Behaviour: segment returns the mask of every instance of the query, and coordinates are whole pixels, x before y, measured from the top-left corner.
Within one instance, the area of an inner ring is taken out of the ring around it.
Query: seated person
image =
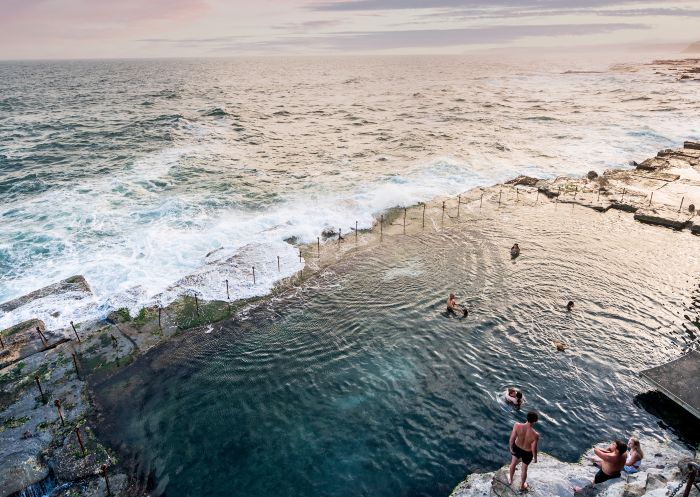
[[[629,439],[627,447],[628,447],[627,457],[624,468],[624,471],[628,473],[634,473],[638,472],[643,458],[644,454],[641,448],[639,440],[633,437]]]
[[[515,258],[519,256],[520,254],[520,249],[518,244],[516,243],[515,243],[510,250],[511,256],[513,258]]]
[[[506,392],[504,396],[505,400],[509,403],[514,405],[515,407],[519,407],[523,404],[524,400],[523,399],[523,395],[521,391],[515,388],[509,387]]]
[[[456,299],[455,294],[451,293],[448,298],[447,303],[447,309],[448,313],[454,313],[461,312],[464,316],[468,316],[468,309],[461,307],[456,303]]]
[[[593,458],[594,464],[599,463],[601,468],[595,476],[593,481],[593,485],[601,483],[613,479],[621,477],[621,472],[625,466],[627,451],[627,445],[619,440],[611,442],[610,446],[604,449],[594,448],[595,457]],[[581,487],[574,487],[574,491],[579,492]]]

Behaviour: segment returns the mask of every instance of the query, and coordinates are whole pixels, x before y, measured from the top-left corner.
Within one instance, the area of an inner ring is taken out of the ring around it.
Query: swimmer
[[[507,402],[517,407],[521,407],[524,401],[523,399],[523,395],[521,391],[515,388],[509,387],[506,392],[504,397]]]
[[[574,306],[574,302],[569,300],[566,306],[567,311],[570,312],[573,310]]]
[[[511,257],[514,259],[520,255],[520,249],[518,244],[516,243],[515,243],[510,250]]]
[[[455,294],[451,293],[448,298],[447,303],[447,312],[456,314],[458,311],[462,313],[465,318],[468,314],[468,310],[466,308],[462,307],[457,304]]]

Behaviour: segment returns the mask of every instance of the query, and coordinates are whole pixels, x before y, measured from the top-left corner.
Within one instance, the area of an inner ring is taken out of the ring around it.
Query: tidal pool
[[[698,344],[688,315],[700,265],[697,236],[634,223],[630,215],[614,212],[603,214],[559,204],[505,209],[481,214],[465,211],[459,227],[412,236],[386,237],[380,246],[348,257],[298,290],[273,300],[245,317],[188,333],[149,352],[97,389],[103,422],[99,433],[121,451],[132,470],[152,485],[153,494],[171,497],[288,495],[293,496],[445,496],[470,471],[495,468],[509,460],[507,441],[511,426],[531,408],[540,412],[541,451],[572,461],[593,443],[631,435],[664,436],[657,419],[634,402],[635,396],[650,389],[637,375],[638,370],[661,363]],[[509,384],[522,388],[528,401],[521,412],[505,407],[498,397]],[[467,304],[471,313],[465,319],[447,316],[443,306],[450,291]],[[517,240],[523,254],[512,262],[508,248]],[[568,350],[558,353],[553,342],[566,342]],[[576,301],[573,313],[564,311],[567,300]]]

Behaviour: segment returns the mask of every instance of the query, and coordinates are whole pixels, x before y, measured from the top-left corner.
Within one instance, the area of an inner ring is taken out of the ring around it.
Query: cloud
[[[325,11],[357,11],[423,9],[440,9],[489,8],[544,9],[561,8],[581,9],[581,0],[341,0],[339,1],[328,1],[313,3],[308,7],[314,10]],[[659,0],[586,0],[586,8],[611,7],[630,4],[655,3],[660,4]]]

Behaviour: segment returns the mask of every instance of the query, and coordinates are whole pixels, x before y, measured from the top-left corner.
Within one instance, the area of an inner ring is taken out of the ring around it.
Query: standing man
[[[512,456],[510,467],[508,482],[510,486],[513,481],[515,470],[520,460],[522,459],[523,465],[521,475],[521,481],[520,490],[525,492],[528,488],[528,484],[526,483],[528,467],[531,462],[537,462],[537,445],[539,438],[539,433],[534,430],[533,426],[538,420],[538,414],[532,411],[527,413],[527,421],[524,423],[515,423],[512,430],[509,441],[509,446]]]

